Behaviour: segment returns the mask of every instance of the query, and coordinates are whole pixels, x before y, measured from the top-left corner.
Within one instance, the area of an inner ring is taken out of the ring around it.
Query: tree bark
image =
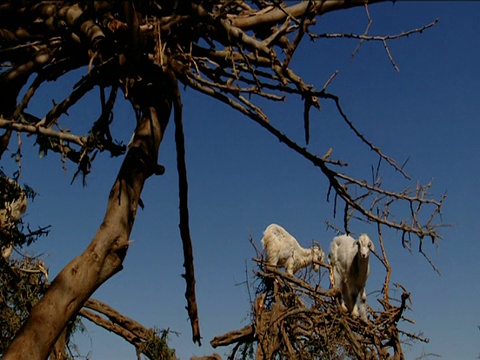
[[[67,333],[66,328],[64,328],[57,340],[50,355],[50,360],[69,360],[69,358],[67,354]]]
[[[109,196],[105,217],[92,241],[83,253],[68,264],[57,276],[44,296],[33,309],[29,317],[3,356],[3,360],[22,359],[34,360],[47,359],[55,343],[69,320],[75,316],[83,304],[100,285],[120,270],[129,245],[129,236],[132,229],[141,192],[146,179],[153,174],[157,164],[158,150],[170,115],[172,104],[171,92],[172,81],[158,68],[154,72],[150,72],[142,78],[149,79],[150,85],[155,80],[155,88],[148,91],[146,85],[139,82],[134,85],[136,93],[140,95],[141,101],[131,100],[133,104],[140,108],[142,116],[135,131],[134,137]]]

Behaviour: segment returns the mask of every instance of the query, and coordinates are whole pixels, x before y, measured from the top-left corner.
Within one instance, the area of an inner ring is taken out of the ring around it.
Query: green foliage
[[[0,354],[2,354],[10,343],[16,333],[28,316],[31,309],[46,291],[48,278],[44,263],[37,258],[26,257],[20,260],[11,260],[8,262],[4,259],[0,257]]]
[[[170,333],[169,329],[161,330],[155,327],[152,333],[150,338],[137,349],[138,353],[147,354],[148,358],[154,360],[158,359],[173,360],[177,359],[175,355],[175,350],[170,348],[167,343],[169,333]]]

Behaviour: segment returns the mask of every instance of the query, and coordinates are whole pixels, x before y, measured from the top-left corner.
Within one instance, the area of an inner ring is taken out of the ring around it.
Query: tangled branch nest
[[[405,359],[402,346],[406,340],[428,342],[427,338],[399,329],[401,321],[414,322],[404,316],[410,295],[402,285],[394,285],[403,291],[399,300],[389,296],[389,286],[391,270],[381,240],[382,256],[378,256],[386,270],[386,274],[382,292],[383,296],[377,300],[380,305],[378,310],[368,305],[368,321],[352,316],[342,311],[340,306],[341,294],[338,288],[323,289],[319,282],[310,278],[298,278],[265,264],[260,259],[256,275],[259,282],[251,314],[251,324],[245,327],[214,338],[211,342],[212,347],[234,345],[229,359],[241,358],[270,359]],[[326,268],[330,270],[330,265],[320,264]]]

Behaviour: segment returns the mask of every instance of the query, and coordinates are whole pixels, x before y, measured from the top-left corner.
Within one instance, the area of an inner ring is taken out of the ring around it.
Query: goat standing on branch
[[[297,240],[282,227],[276,224],[271,224],[266,228],[261,242],[267,256],[267,265],[282,266],[288,274],[292,275],[302,268],[306,267],[312,264],[315,271],[319,271],[320,267],[318,263],[324,262],[325,255],[324,251],[319,246],[315,245],[311,248],[306,249],[300,246]]]
[[[370,272],[369,259],[370,250],[374,251],[374,245],[370,238],[366,234],[362,234],[357,241],[349,235],[342,235],[334,238],[330,246],[329,261],[333,269],[333,287],[340,288],[342,295],[342,308],[345,309],[354,316],[359,316],[359,310],[357,306],[357,300],[360,293],[360,316],[366,321],[366,303],[367,299],[366,292],[366,282]]]

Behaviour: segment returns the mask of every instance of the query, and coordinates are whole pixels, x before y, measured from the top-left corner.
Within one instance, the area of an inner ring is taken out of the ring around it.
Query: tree
[[[27,208],[27,199],[34,199],[36,193],[27,185],[21,187],[15,180],[8,177],[0,170],[0,247],[1,251],[0,266],[0,354],[4,353],[17,332],[28,316],[33,307],[49,288],[48,266],[42,258],[28,254],[24,249],[43,236],[47,236],[50,230],[50,226],[40,227],[35,230],[30,230],[30,225],[23,222],[23,215]],[[51,359],[61,360],[74,359],[75,347],[71,337],[75,332],[84,330],[80,317],[90,320],[99,326],[118,335],[135,346],[139,355],[143,354],[151,359],[162,358],[174,358],[174,351],[168,348],[166,341],[169,330],[147,329],[137,322],[121,314],[110,306],[95,299],[89,298],[80,311],[80,316],[69,321],[56,343],[50,355]]]
[[[417,237],[421,253],[424,238],[436,241],[439,236],[436,222],[444,200],[430,198],[430,183],[395,192],[383,188],[377,166],[369,182],[343,172],[344,162],[333,159],[330,151],[321,157],[313,154],[274,127],[261,107],[266,101],[282,101],[297,97],[305,103],[303,116],[306,144],[310,141],[309,113],[312,108],[320,108],[321,101],[331,101],[345,122],[364,144],[377,155],[379,164],[386,163],[408,179],[401,166],[382,152],[358,130],[342,108],[339,97],[326,91],[335,73],[319,91],[294,72],[289,63],[304,38],[328,37],[328,34],[314,34],[311,30],[317,16],[355,6],[369,6],[363,1],[351,0],[302,1],[295,4],[263,1],[146,1],[59,1],[45,2],[24,0],[19,2],[0,1],[1,32],[0,125],[5,131],[0,140],[0,156],[12,144],[12,132],[34,134],[40,153],[55,152],[65,159],[78,164],[78,173],[85,178],[98,151],[107,151],[113,156],[124,156],[124,160],[110,194],[104,219],[87,249],[62,270],[36,305],[4,355],[4,359],[45,359],[69,322],[92,306],[91,294],[113,275],[120,271],[129,246],[129,239],[144,183],[152,175],[161,175],[165,169],[158,162],[158,151],[173,108],[179,180],[180,231],[184,249],[187,309],[191,323],[193,341],[200,343],[200,330],[195,297],[195,279],[189,226],[187,169],[185,163],[180,84],[212,97],[247,116],[317,167],[328,180],[328,197],[334,199],[334,216],[341,209],[344,231],[348,232],[350,219],[357,218],[401,231],[403,244],[409,245]],[[40,117],[26,111],[38,88],[47,81],[53,81],[76,69],[84,72],[71,93]],[[83,97],[96,89],[100,92],[101,113],[92,122],[89,134],[74,134],[61,126],[65,114]],[[136,128],[128,146],[117,143],[112,135],[114,103],[120,89],[136,112]],[[389,37],[371,37],[366,33],[357,39],[382,41],[393,64],[387,44]],[[398,203],[409,210],[405,219],[395,215]],[[420,32],[434,24],[395,36],[400,37]]]

